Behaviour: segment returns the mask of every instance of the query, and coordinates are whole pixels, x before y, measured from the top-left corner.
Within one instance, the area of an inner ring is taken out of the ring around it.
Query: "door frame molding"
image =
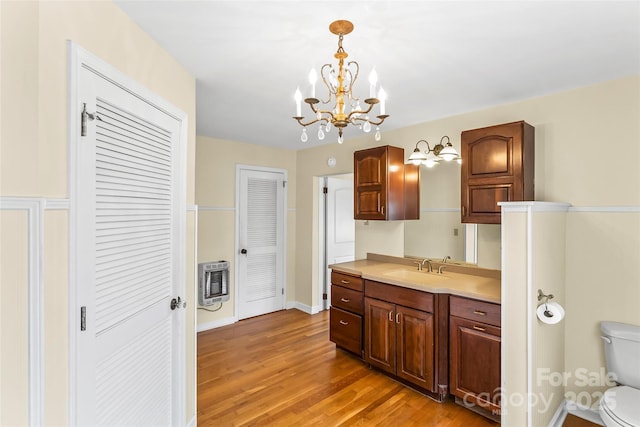
[[[239,293],[238,266],[240,241],[239,243],[240,207],[240,175],[241,171],[246,170],[263,172],[282,173],[284,177],[285,187],[283,193],[283,260],[283,287],[284,291],[283,298],[283,307],[286,308],[287,294],[287,220],[287,209],[288,203],[287,199],[288,187],[286,183],[288,182],[288,171],[285,169],[242,164],[236,164],[235,181],[235,230],[234,243],[235,247],[234,264],[234,309],[233,322],[239,321],[239,308],[240,302]]]
[[[176,292],[180,295],[186,295],[186,183],[188,128],[188,115],[157,94],[69,39],[67,43],[68,59],[68,89],[67,93],[68,127],[68,189],[70,210],[69,217],[69,264],[68,313],[69,317],[68,346],[68,423],[72,426],[77,425],[77,357],[77,350],[79,330],[79,315],[77,311],[78,273],[78,242],[82,237],[77,233],[78,221],[77,203],[78,197],[78,147],[82,143],[79,130],[81,125],[81,102],[79,84],[79,79],[82,68],[87,69],[180,122],[180,131],[176,163],[180,169],[174,184],[175,202],[179,207],[175,212],[179,229],[174,231],[176,251],[179,255],[176,276],[182,278],[176,285]],[[177,368],[171,372],[175,387],[172,398],[178,403],[172,416],[175,420],[184,421],[186,412],[186,334],[184,330],[186,326],[186,317],[183,309],[176,317],[179,330],[175,364]]]

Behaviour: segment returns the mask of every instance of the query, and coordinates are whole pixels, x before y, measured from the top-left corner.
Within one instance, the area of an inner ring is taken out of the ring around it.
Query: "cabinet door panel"
[[[356,157],[356,165],[359,171],[357,184],[360,186],[381,186],[383,183],[384,171],[386,167],[385,163],[386,157],[383,150],[380,153],[374,152],[362,158]]]
[[[394,305],[386,302],[369,298],[365,298],[365,358],[368,363],[381,369],[394,373],[395,371],[395,316]]]
[[[513,138],[494,135],[476,140],[469,145],[469,162],[470,178],[481,177],[485,177],[489,175],[497,174],[501,176],[512,174],[512,166],[511,157],[513,142]]]
[[[356,151],[354,155],[354,219],[385,219],[386,217],[383,208],[387,202],[386,198],[387,190],[387,147],[377,147],[371,149]]]
[[[500,208],[497,203],[501,201],[510,201],[511,185],[507,184],[504,185],[488,186],[478,187],[469,185],[469,196],[470,216],[481,214],[493,213],[500,214]]]
[[[496,410],[500,408],[500,373],[501,347],[500,328],[451,316],[450,321],[450,380],[452,394],[461,398],[470,403],[474,403],[488,410]]]
[[[397,305],[396,310],[397,336],[397,375],[435,393],[434,374],[434,322],[432,314]]]
[[[381,195],[382,195],[380,191],[360,191],[356,193],[358,198],[357,202],[358,210],[359,214],[366,215],[377,215],[375,214],[383,215],[384,213],[382,206],[381,199]]]

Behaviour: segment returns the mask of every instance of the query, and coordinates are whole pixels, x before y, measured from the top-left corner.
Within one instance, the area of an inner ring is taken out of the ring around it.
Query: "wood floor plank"
[[[329,339],[329,312],[312,315],[293,309],[244,320],[237,323],[198,334],[198,400],[197,420],[199,426],[401,426],[481,427],[499,425],[449,401],[439,403],[409,388],[366,366],[363,362],[352,355],[339,349]]]

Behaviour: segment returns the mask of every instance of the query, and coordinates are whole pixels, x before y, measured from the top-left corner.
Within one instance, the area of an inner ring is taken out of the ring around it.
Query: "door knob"
[[[175,309],[180,307],[181,303],[181,299],[179,296],[177,299],[175,298],[172,299],[170,305],[171,310],[175,310]]]

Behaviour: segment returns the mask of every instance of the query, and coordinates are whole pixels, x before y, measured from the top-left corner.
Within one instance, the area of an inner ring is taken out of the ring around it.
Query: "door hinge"
[[[282,181],[283,185],[283,188],[286,188],[286,185],[287,181]]]
[[[323,187],[323,194],[327,194],[328,192],[328,187],[324,186],[326,187]]]
[[[85,331],[86,329],[86,306],[82,306],[80,312],[80,329],[81,331]]]
[[[284,295],[284,288],[281,288],[281,294]]]
[[[83,109],[81,113],[81,136],[86,136],[87,130],[87,120],[98,120],[103,121],[97,113],[91,113],[87,112],[86,107],[86,103],[83,103]]]
[[[323,293],[322,298],[323,300],[327,300],[328,296],[327,293]]]

